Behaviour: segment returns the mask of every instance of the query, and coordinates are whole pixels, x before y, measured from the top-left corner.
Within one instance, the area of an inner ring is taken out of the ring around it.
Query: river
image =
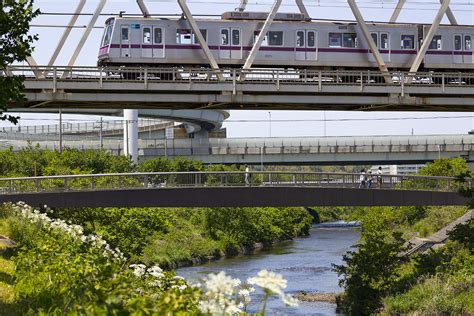
[[[224,259],[196,266],[181,268],[177,270],[178,274],[190,280],[198,280],[210,273],[216,273],[223,270],[227,274],[240,279],[244,282],[248,277],[255,276],[260,270],[265,269],[282,274],[288,281],[288,286],[284,292],[291,294],[296,294],[301,291],[312,292],[326,292],[331,293],[340,292],[337,274],[331,270],[331,264],[341,264],[343,255],[358,241],[360,234],[357,229],[341,227],[321,227],[317,225],[312,227],[310,237],[279,243],[270,249],[258,251],[253,254],[239,256],[234,258]],[[337,315],[334,304],[322,302],[300,302],[298,308],[283,307],[282,303],[276,299],[271,299],[268,304],[267,315]],[[257,307],[251,304],[249,311],[254,313]],[[257,294],[253,299],[257,300],[261,297]]]

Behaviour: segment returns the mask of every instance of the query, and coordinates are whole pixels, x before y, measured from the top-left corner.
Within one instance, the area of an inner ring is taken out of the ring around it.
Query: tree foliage
[[[0,12],[0,71],[5,70],[7,66],[15,62],[25,61],[28,56],[30,56],[33,49],[32,43],[39,38],[35,35],[29,35],[29,25],[32,19],[39,14],[39,10],[33,10],[33,0],[3,0],[0,4],[2,8]],[[8,109],[8,104],[15,103],[21,103],[24,101],[23,88],[23,82],[22,78],[16,77],[0,76],[0,119],[17,123],[17,117],[2,113]]]

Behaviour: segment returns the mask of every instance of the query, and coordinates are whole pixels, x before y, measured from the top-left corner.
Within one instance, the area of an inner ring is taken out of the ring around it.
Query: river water
[[[358,229],[342,227],[321,227],[317,225],[312,227],[310,237],[297,239],[280,243],[270,249],[258,251],[253,254],[239,256],[234,258],[224,259],[197,266],[179,268],[176,273],[190,280],[198,280],[210,273],[216,273],[222,271],[245,282],[248,278],[256,275],[260,270],[265,269],[282,274],[288,282],[285,292],[289,294],[296,294],[301,291],[314,292],[334,293],[341,292],[338,282],[337,274],[331,270],[331,264],[342,264],[342,256],[358,241],[360,234]],[[284,307],[280,300],[275,298],[270,300],[267,309],[267,315],[337,315],[335,304],[320,302],[301,302],[297,308]],[[254,313],[257,307],[251,304],[249,311]],[[253,300],[258,301],[261,297],[258,293],[254,295]]]

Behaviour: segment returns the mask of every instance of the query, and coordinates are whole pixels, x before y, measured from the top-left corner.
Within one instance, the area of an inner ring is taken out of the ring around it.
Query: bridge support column
[[[399,0],[395,8],[389,21],[391,23],[396,23],[400,14],[401,11],[406,1],[407,0]],[[452,25],[458,25],[458,23],[451,9],[448,7],[446,11],[446,15],[448,19]],[[439,0],[442,5],[444,1],[445,0]]]
[[[131,158],[134,163],[138,163],[138,110],[134,109],[134,110],[126,109],[123,111],[124,115],[124,155]]]

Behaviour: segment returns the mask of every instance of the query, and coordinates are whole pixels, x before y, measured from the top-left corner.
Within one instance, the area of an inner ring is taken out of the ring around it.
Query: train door
[[[231,53],[230,59],[242,59],[242,47],[241,34],[241,30],[237,28],[231,28],[231,45],[230,49]]]
[[[296,41],[295,46],[295,59],[300,61],[313,60],[317,60],[316,31],[312,30],[297,30],[295,38]]]
[[[456,65],[457,64],[463,63],[463,58],[462,53],[463,55],[463,49],[462,34],[455,34],[453,40],[454,51],[453,52],[453,61]]]
[[[151,58],[153,57],[152,32],[152,27],[150,26],[143,26],[142,29],[141,53],[141,57],[146,58]]]
[[[153,30],[154,31],[153,35],[153,41],[154,39],[153,46],[153,57],[156,58],[164,58],[165,56],[164,34],[164,29],[160,27],[154,27]]]
[[[317,60],[317,47],[316,42],[317,44],[316,37],[316,31],[312,30],[307,30],[306,33],[306,40],[307,38],[306,45],[306,60]]]
[[[473,63],[473,45],[472,40],[473,36],[470,34],[464,34],[463,37],[463,62],[466,63]]]
[[[228,28],[224,28],[220,30],[219,53],[219,58],[222,59],[229,59],[231,58],[231,54],[230,29]]]
[[[120,45],[120,56],[123,57],[131,57],[130,48],[130,32],[129,25],[123,25],[121,26]]]
[[[372,31],[371,36],[378,49],[381,56],[384,62],[390,62],[391,55],[390,54],[390,40],[389,33],[385,32],[373,32]],[[369,62],[376,62],[376,61],[372,53],[373,52],[369,52],[368,58]]]

